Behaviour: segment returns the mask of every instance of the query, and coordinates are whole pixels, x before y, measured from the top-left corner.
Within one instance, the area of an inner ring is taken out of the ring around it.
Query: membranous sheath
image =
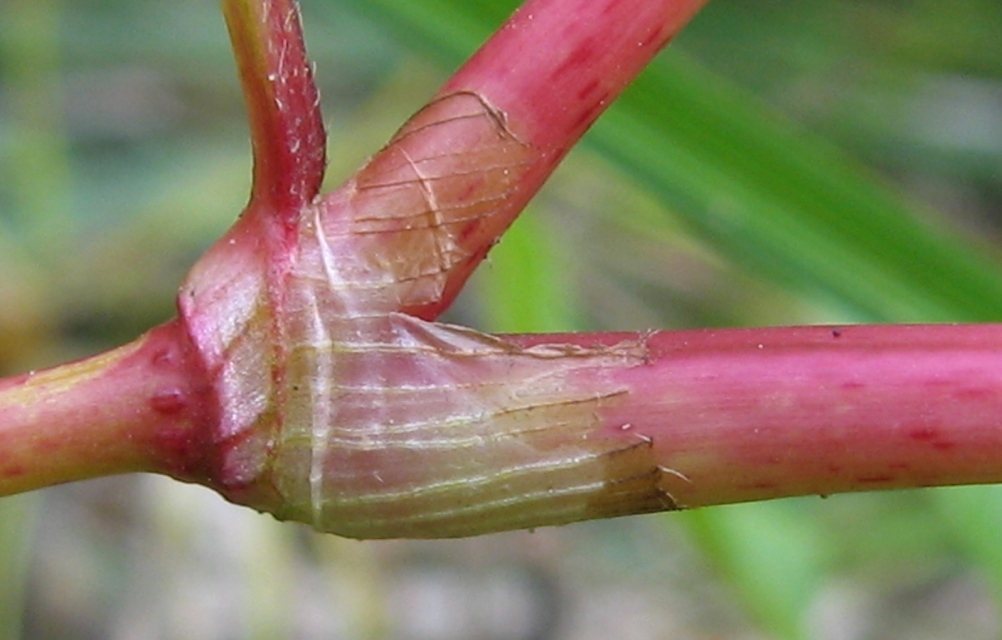
[[[591,352],[544,346],[521,350],[496,338],[465,329],[422,321],[399,313],[336,324],[290,345],[284,390],[283,423],[277,445],[273,480],[289,507],[279,516],[311,523],[317,529],[360,538],[461,536],[672,508],[669,496],[660,489],[660,469],[653,463],[649,440],[598,436],[598,407],[615,402],[622,390],[611,387],[601,394],[580,391],[574,377],[586,370],[597,376],[606,367],[640,358],[635,344]]]
[[[246,417],[219,433],[225,443],[229,498],[266,506],[279,517],[309,523],[318,529],[358,538],[454,537],[674,508],[650,440],[629,430],[602,429],[600,412],[623,399],[627,391],[607,372],[645,364],[644,340],[588,349],[562,344],[523,348],[472,330],[426,321],[461,282],[456,269],[477,259],[478,235],[497,233],[498,209],[514,204],[532,151],[508,129],[503,115],[475,94],[459,93],[437,100],[417,115],[337,196],[304,207],[295,234],[297,240],[284,271],[271,274],[273,305],[282,312],[233,324],[238,335],[222,351],[227,362],[258,384],[241,386],[231,402],[245,408]],[[270,340],[269,359],[249,360],[242,352]]]

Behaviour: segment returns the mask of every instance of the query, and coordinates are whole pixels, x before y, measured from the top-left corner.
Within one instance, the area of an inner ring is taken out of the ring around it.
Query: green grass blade
[[[859,166],[827,144],[768,114],[756,101],[673,52],[661,60],[624,97],[621,108],[610,111],[590,139],[610,161],[679,211],[700,235],[734,260],[810,296],[823,295],[855,308],[860,318],[899,322],[926,321],[987,320],[1002,317],[1002,280],[998,263],[976,253],[967,239],[923,220],[904,205],[895,193],[878,185]]]
[[[724,576],[759,623],[778,637],[790,640],[810,637],[807,627],[809,611],[825,575],[825,560],[829,552],[824,543],[828,540],[798,508],[803,505],[796,501],[780,501],[751,505],[737,505],[713,509],[698,510],[677,514],[697,540],[711,564]]]
[[[505,234],[500,244],[492,250],[486,264],[481,267],[475,276],[478,280],[476,290],[479,300],[478,306],[483,318],[481,325],[486,330],[499,333],[560,332],[575,328],[577,322],[573,297],[568,286],[567,269],[561,259],[560,243],[546,223],[535,216],[524,216],[519,218]]]
[[[1002,602],[1002,547],[999,542],[1002,531],[1002,486],[984,487],[957,487],[931,492],[932,502],[936,512],[944,521],[954,543],[963,555],[969,558],[988,583],[997,602]]]
[[[21,637],[27,580],[33,543],[34,526],[37,514],[36,496],[5,497],[0,506],[0,547],[3,551],[0,558],[0,640],[16,640]]]

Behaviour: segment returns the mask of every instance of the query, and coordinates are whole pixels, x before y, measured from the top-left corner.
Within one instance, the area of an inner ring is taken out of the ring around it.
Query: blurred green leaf
[[[501,333],[554,332],[572,330],[577,323],[573,297],[569,292],[566,266],[561,264],[561,244],[545,223],[532,215],[520,217],[505,234],[501,242],[491,253],[486,264],[479,268],[477,292],[485,330]]]
[[[702,509],[679,514],[703,549],[709,561],[738,593],[753,615],[766,628],[781,637],[793,640],[810,637],[807,631],[807,616],[825,574],[829,540],[797,507],[801,505],[796,501],[781,501],[750,505],[737,505],[711,509]]]
[[[997,601],[1002,603],[1002,546],[999,542],[1002,531],[1002,486],[980,487],[941,488],[931,494],[938,515],[944,519],[953,540],[965,555],[975,561],[975,566],[990,585]]]
[[[36,495],[6,497],[0,504],[0,547],[3,551],[0,555],[0,633],[0,640],[17,640],[21,635],[28,570],[33,544],[33,534],[37,511]]]
[[[754,100],[673,52],[658,63],[624,97],[623,108],[607,113],[603,128],[596,128],[591,141],[631,176],[658,193],[690,221],[696,231],[732,258],[809,296],[827,296],[856,308],[859,319],[890,321],[975,321],[1002,317],[1002,284],[997,263],[984,257],[953,232],[924,221],[901,204],[894,193],[882,188],[833,148],[765,112]]]

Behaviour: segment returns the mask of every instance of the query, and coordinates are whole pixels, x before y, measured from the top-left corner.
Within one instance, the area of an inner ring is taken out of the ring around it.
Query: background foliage
[[[999,208],[1002,188],[1002,6],[992,0],[816,0],[812,2],[716,0],[597,125],[493,254],[450,317],[493,331],[601,330],[873,321],[984,321],[1002,318]],[[1002,618],[1002,496],[996,488],[964,488],[793,500],[597,523],[447,543],[355,543],[317,535],[224,504],[203,490],[144,476],[83,483],[0,504],[0,638],[608,638],[787,638],[998,637]],[[0,7],[0,370],[10,373],[61,361],[127,340],[171,315],[174,290],[190,264],[228,226],[247,198],[249,153],[239,92],[219,9],[203,0],[145,3],[132,0],[6,0]],[[511,0],[303,0],[308,42],[318,70],[330,125],[332,186],[374,151],[516,4]]]

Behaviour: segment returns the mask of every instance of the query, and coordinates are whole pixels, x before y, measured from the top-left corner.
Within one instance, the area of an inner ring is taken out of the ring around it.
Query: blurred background
[[[589,134],[472,281],[448,318],[491,331],[615,330],[820,323],[1002,320],[1002,5],[994,0],[715,0]],[[1002,499],[997,487],[962,488],[791,500],[600,522],[446,542],[357,542],[319,535],[225,503],[208,491],[145,475],[78,483],[0,502],[0,640],[113,639],[578,640],[686,638],[763,639],[999,638],[1002,629]],[[0,5],[0,373],[14,373],[93,353],[127,341],[173,314],[173,295],[186,270],[240,212],[249,189],[250,157],[241,97],[219,6],[207,0],[1,0]],[[516,5],[510,0],[302,0],[308,45],[317,65],[329,128],[332,187],[376,149]]]

